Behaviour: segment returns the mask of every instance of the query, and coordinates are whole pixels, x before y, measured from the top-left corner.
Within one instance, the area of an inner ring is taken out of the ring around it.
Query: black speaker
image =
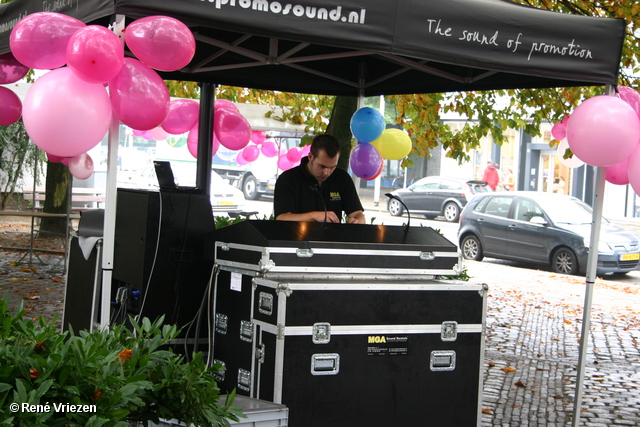
[[[94,246],[86,260],[79,243],[79,237],[72,237],[69,246],[69,254],[66,287],[65,288],[64,308],[62,322],[63,330],[67,331],[71,327],[76,332],[83,330],[91,331],[99,320],[101,283],[101,277],[100,254],[102,244],[101,240]]]
[[[208,195],[193,192],[169,191],[153,191],[118,189],[114,249],[112,294],[114,308],[118,305],[124,288],[128,292],[127,313],[155,319],[165,314],[165,322],[183,327],[194,320],[203,300],[212,273],[213,261],[203,259],[203,244],[206,235],[211,236],[216,228]]]

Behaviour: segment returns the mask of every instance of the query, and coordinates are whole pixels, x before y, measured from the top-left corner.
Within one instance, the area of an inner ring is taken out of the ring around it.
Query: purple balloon
[[[25,66],[18,61],[11,52],[10,52],[0,56],[0,84],[8,84],[16,82],[23,78],[29,71],[29,67]]]
[[[8,88],[0,86],[0,125],[4,126],[13,124],[13,123],[17,122],[22,114],[22,103],[17,94],[16,94]]]
[[[160,76],[153,70],[136,59],[132,58],[125,58],[123,66],[117,76],[109,82],[110,98],[114,113],[122,122],[133,129],[144,130],[149,130],[161,125],[168,115],[170,101],[169,92],[166,85]]]
[[[53,12],[36,12],[28,15],[17,23],[10,34],[10,48],[16,59],[25,66],[37,69],[52,69],[60,67],[67,62],[66,51],[69,40],[76,31],[86,26],[82,21],[67,15]]]
[[[365,179],[369,179],[375,175],[380,167],[381,158],[377,149],[372,145],[368,143],[359,143],[352,152],[350,158],[350,166],[354,174],[359,177]]]
[[[182,22],[172,17],[158,15],[137,19],[127,26],[125,33],[125,41],[133,54],[142,62],[152,68],[163,71],[174,71],[182,68],[189,64],[195,53],[196,46],[193,34],[189,28]]]

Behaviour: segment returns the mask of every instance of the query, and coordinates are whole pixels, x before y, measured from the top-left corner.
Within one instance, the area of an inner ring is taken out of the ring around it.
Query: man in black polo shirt
[[[365,224],[365,219],[362,205],[350,175],[346,171],[337,168],[340,151],[340,147],[336,138],[327,134],[315,136],[308,157],[303,158],[300,165],[282,173],[276,183],[274,198],[274,215],[277,220],[331,222],[340,224],[343,212],[348,216],[347,222]]]

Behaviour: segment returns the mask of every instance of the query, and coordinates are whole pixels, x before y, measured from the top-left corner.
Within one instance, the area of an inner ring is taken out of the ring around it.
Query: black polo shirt
[[[336,168],[326,181],[320,186],[315,178],[307,172],[308,157],[304,157],[300,165],[283,172],[277,180],[274,195],[274,214],[276,218],[280,215],[286,213],[292,213],[296,214],[314,211],[325,211],[322,201],[324,199],[327,210],[335,212],[339,219],[343,219],[343,212],[347,215],[359,210],[364,210],[361,203],[354,184],[350,176],[345,170]]]

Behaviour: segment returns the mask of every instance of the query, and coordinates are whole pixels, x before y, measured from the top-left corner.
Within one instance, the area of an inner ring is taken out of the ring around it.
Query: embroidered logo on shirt
[[[341,199],[340,193],[338,192],[330,192],[329,195],[330,199],[328,199],[332,202],[336,201],[340,201]]]

